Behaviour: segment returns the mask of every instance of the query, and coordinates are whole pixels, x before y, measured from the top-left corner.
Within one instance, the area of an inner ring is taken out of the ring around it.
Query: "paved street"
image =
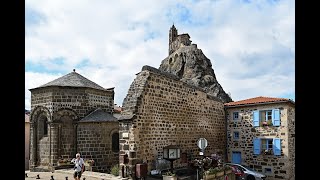
[[[55,170],[55,172],[34,172],[26,171],[24,172],[28,174],[26,175],[29,176],[24,178],[30,180],[32,179],[33,180],[37,178],[37,175],[39,175],[40,179],[51,180],[51,176],[53,176],[53,179],[58,180],[66,180],[66,176],[68,180],[74,180],[73,175],[73,169],[61,169],[59,170]],[[95,172],[85,171],[81,177],[81,180],[83,179],[86,180],[117,180],[122,179],[120,176],[116,177],[110,174]]]
[[[26,180],[34,180],[38,177],[36,176],[39,175],[40,179],[49,180],[51,180],[51,176],[53,176],[53,179],[56,180],[66,180],[66,176],[68,180],[74,180],[73,175],[73,169],[58,169],[60,170],[55,170],[55,172],[35,172],[25,171],[28,177],[25,177]],[[104,173],[94,172],[88,171],[86,171],[82,174],[81,179],[82,180],[118,180],[125,179],[127,178],[122,178],[119,176],[117,176],[117,177],[110,174]],[[159,179],[148,177],[147,176],[146,180],[159,180]]]

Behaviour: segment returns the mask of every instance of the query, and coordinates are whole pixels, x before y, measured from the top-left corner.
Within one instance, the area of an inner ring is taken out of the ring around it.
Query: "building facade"
[[[291,100],[283,98],[261,97],[261,96],[240,101],[225,103],[227,126],[227,140],[228,162],[243,164],[255,169],[267,175],[269,179],[294,179],[295,175],[295,103]]]

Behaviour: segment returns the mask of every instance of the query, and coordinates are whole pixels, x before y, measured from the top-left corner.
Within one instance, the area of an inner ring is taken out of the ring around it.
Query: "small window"
[[[271,120],[272,120],[272,111],[270,110],[271,111],[266,111],[266,121]]]
[[[43,133],[44,131],[43,135],[45,136],[48,136],[48,121],[46,118],[43,122]]]
[[[272,169],[268,167],[269,168],[264,168],[264,173],[267,174],[272,174]]]
[[[271,155],[273,151],[273,140],[271,139],[261,139],[261,149],[265,155]]]
[[[239,132],[234,132],[234,139],[237,140],[239,139]]]
[[[239,118],[239,112],[233,112],[233,120],[238,120]]]

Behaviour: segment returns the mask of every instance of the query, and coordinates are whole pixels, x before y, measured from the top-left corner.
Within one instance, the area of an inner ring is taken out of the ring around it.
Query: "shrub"
[[[204,173],[209,175],[210,174],[215,174],[219,171],[218,170],[217,168],[212,168],[212,167],[208,169],[208,170]]]
[[[111,169],[111,174],[115,176],[119,176],[119,165],[114,165]]]
[[[176,174],[171,172],[172,171],[169,171],[164,174],[167,176],[176,176]]]

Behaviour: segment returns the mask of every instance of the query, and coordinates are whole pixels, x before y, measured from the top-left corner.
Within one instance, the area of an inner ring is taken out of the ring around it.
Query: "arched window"
[[[44,134],[42,135],[47,136],[48,134],[48,121],[46,117],[43,122],[43,130]]]
[[[113,133],[112,136],[112,151],[115,152],[119,152],[119,133],[117,132],[115,133]]]

